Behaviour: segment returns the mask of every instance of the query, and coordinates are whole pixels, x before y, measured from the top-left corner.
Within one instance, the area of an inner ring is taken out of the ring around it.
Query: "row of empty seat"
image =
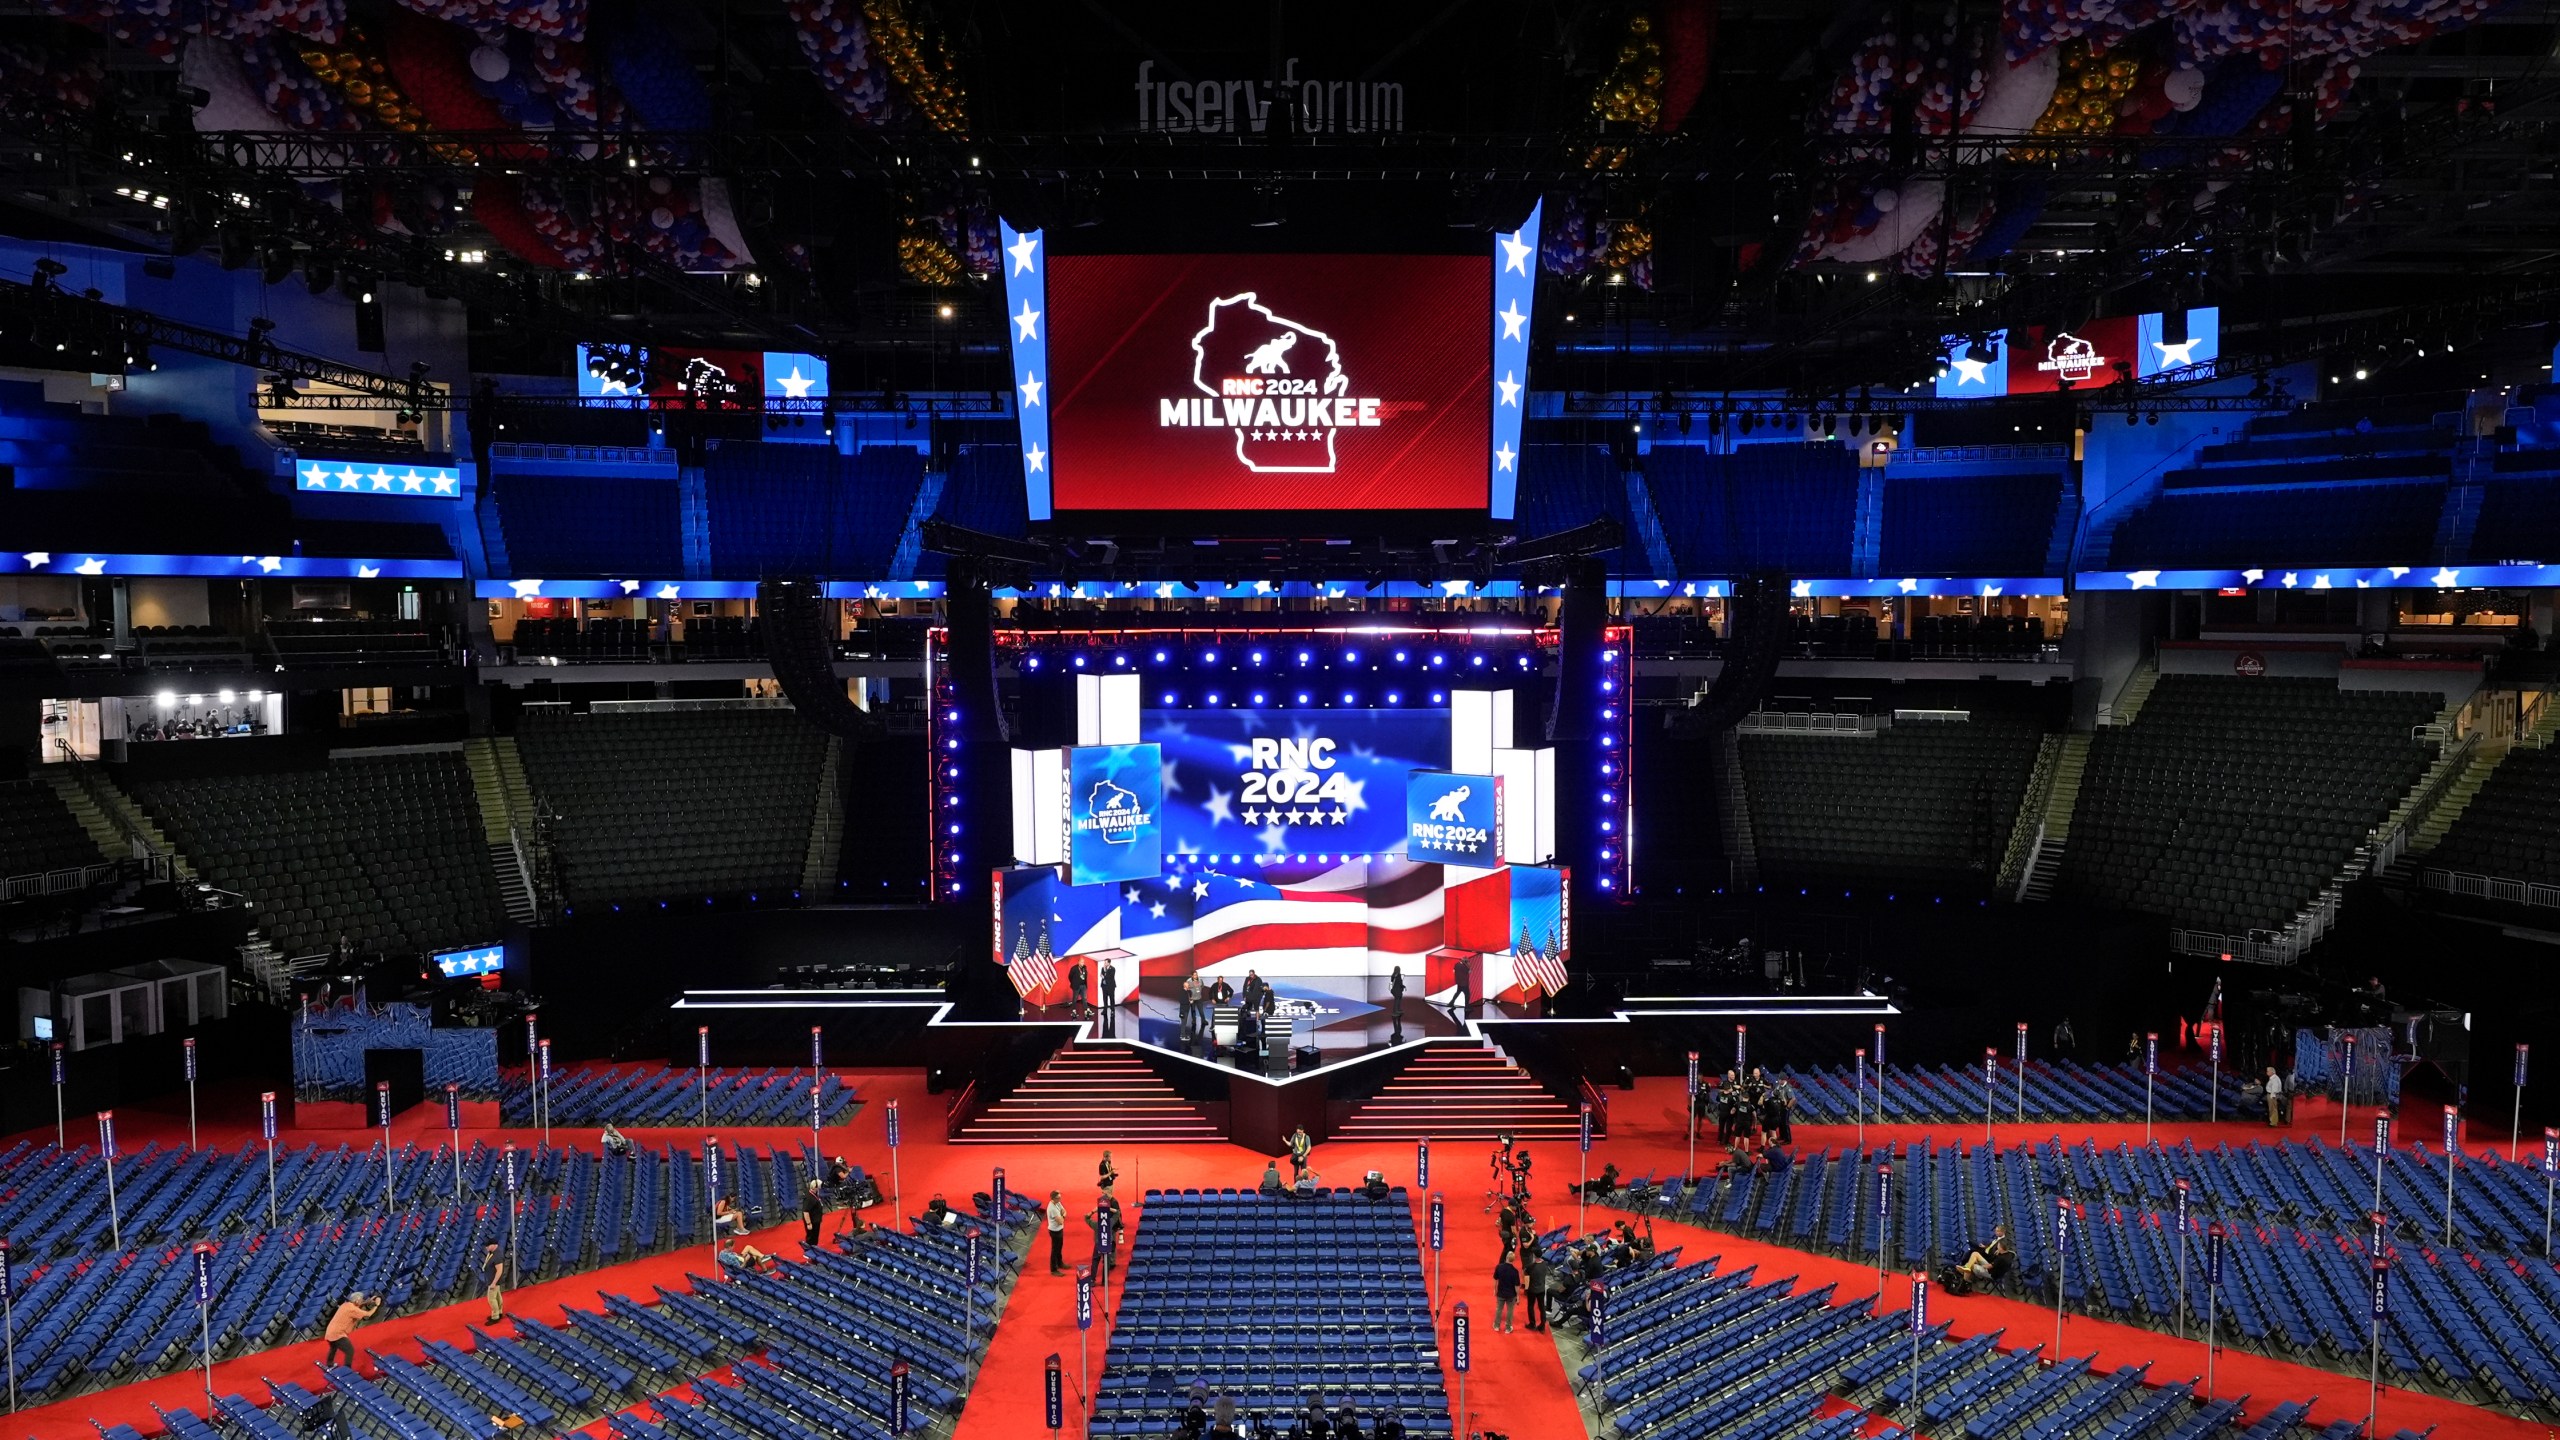
[[[1901,720],[1866,736],[1745,732],[1739,742],[1754,842],[1764,878],[1774,883],[1841,880],[1888,881],[1912,886],[1985,887],[1997,871],[2035,762],[2041,729],[2032,719],[1976,711],[1968,720]]]
[[[373,1049],[415,1049],[421,1051],[424,1085],[431,1099],[441,1100],[447,1085],[458,1086],[462,1098],[478,1102],[496,1099],[499,1091],[496,1031],[487,1027],[434,1026],[430,1008],[396,1001],[378,1008],[358,1008],[350,1001],[295,1014],[292,1039],[295,1092],[303,1098],[372,1102],[365,1055]]]
[[[2442,705],[2437,695],[2343,690],[2328,680],[2162,675],[2131,726],[2102,727],[2091,746],[2060,871],[2064,889],[2092,902],[2164,914],[2179,926],[2230,933],[2281,929],[2316,898],[2423,773],[2436,747],[2411,737]]]
[[[358,951],[417,953],[496,940],[506,923],[468,772],[459,753],[350,754],[315,767],[245,774],[131,781],[133,796],[211,883],[244,895],[260,910],[260,929],[287,955],[329,950],[343,937]]]
[[[788,892],[798,885],[807,858],[827,738],[789,709],[768,707],[666,712],[573,713],[564,707],[528,706],[516,734],[527,776],[540,802],[555,814],[555,855],[565,897],[576,904]],[[633,782],[642,769],[652,777],[646,785]]]
[[[94,839],[84,829],[52,786],[41,780],[0,782],[0,878],[31,874],[101,863],[105,858]]]
[[[2428,865],[2538,884],[2560,884],[2560,748],[2516,748],[2505,755],[2426,861]]]
[[[1976,1067],[1868,1067],[1839,1066],[1779,1068],[1771,1077],[1793,1086],[1797,1120],[1839,1124],[1864,1118],[1885,1123],[1963,1123],[1980,1120],[1985,1111],[1985,1074]],[[2146,1111],[2146,1079],[2139,1064],[2084,1065],[2071,1061],[2030,1060],[2023,1078],[2004,1050],[1989,1085],[1992,1109],[2001,1121],[2117,1123],[2140,1120]],[[2147,1091],[2149,1110],[2155,1117],[2200,1119],[2216,1113],[2237,1118],[2242,1112],[2242,1077],[2227,1071],[2220,1076],[2221,1097],[2218,1113],[2210,1102],[2211,1073],[2188,1068],[2163,1068]]]
[[[1393,1415],[1415,1436],[1450,1436],[1451,1422],[1408,1193],[1399,1187],[1375,1202],[1344,1189],[1282,1199],[1244,1191],[1148,1191],[1135,1233],[1089,1432],[1098,1436],[1156,1436],[1172,1433],[1194,1385],[1232,1401],[1237,1413],[1273,1424],[1315,1402],[1329,1415],[1345,1404],[1357,1407],[1365,1424]]]
[[[813,1077],[808,1070],[683,1069],[659,1067],[584,1069],[555,1074],[547,1098],[550,1124],[564,1126],[669,1127],[707,1123],[717,1126],[809,1126]],[[848,1122],[859,1108],[856,1092],[840,1075],[827,1071],[816,1077],[818,1123],[831,1126]],[[509,1077],[501,1092],[502,1124],[531,1125],[535,1111],[529,1078],[520,1072]]]

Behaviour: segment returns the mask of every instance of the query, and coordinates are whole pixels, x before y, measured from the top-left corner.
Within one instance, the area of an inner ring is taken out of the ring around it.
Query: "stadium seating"
[[[2410,733],[2432,719],[2441,702],[2435,694],[2344,692],[2326,680],[2170,675],[2163,675],[2131,726],[2101,728],[2091,748],[2061,869],[2062,886],[2086,901],[2162,913],[2180,926],[2229,932],[2282,929],[2315,898],[2424,771],[2433,751]]]
[[[1914,1143],[1808,1154],[1782,1173],[1706,1177],[1701,1185],[1641,1180],[1618,1197],[1628,1208],[1863,1260],[1877,1256],[1876,1167],[1889,1163],[1894,1173],[1889,1262],[1911,1268],[1947,1263],[2006,1224],[2018,1250],[2013,1292],[2051,1302],[2057,1195],[2074,1204],[2069,1256],[2061,1267],[2064,1302],[2110,1318],[2166,1329],[2179,1322],[2182,1272],[2188,1326],[2213,1306],[2237,1344],[2360,1374],[2370,1341],[2365,1297],[2374,1169],[2371,1149],[2320,1144],[2099,1146],[2086,1142],[2025,1147]],[[2394,1305],[2381,1339],[2385,1378],[2477,1403],[2560,1413],[2560,1271],[2540,1259],[2541,1179],[2534,1170],[2466,1156],[2457,1169],[2454,1249],[2443,1248],[2442,1156],[2396,1149],[2383,1168],[2383,1207],[2397,1218],[2385,1242],[2394,1268]],[[2209,1222],[2225,1231],[2225,1284],[2210,1294],[2203,1261]],[[2174,1197],[2180,1179],[2191,1188],[2182,1271]]]
[[[620,1128],[697,1126],[706,1112],[711,1126],[808,1126],[810,1117],[808,1070],[739,1070],[716,1068],[705,1072],[661,1066],[626,1070],[618,1067],[555,1074],[547,1101],[553,1126],[600,1126],[609,1122]],[[819,1079],[821,1124],[836,1125],[849,1121],[859,1108],[857,1096],[841,1077],[828,1072]],[[534,1113],[529,1083],[520,1072],[508,1077],[501,1096],[504,1124],[530,1125]]]
[[[1856,455],[1837,444],[1758,444],[1717,456],[1698,446],[1656,446],[1645,459],[1643,479],[1681,575],[1705,577],[1772,571],[1803,575],[1849,576],[1858,487]]]
[[[417,622],[353,619],[276,621],[269,625],[265,636],[278,661],[291,666],[372,666],[431,665],[445,662],[444,651],[427,627]]]
[[[1194,1383],[1233,1400],[1239,1414],[1276,1422],[1318,1396],[1329,1413],[1345,1404],[1357,1406],[1366,1423],[1397,1413],[1412,1436],[1449,1436],[1451,1424],[1410,1199],[1401,1187],[1379,1202],[1339,1189],[1287,1200],[1243,1191],[1148,1191],[1132,1245],[1089,1433],[1098,1436],[1157,1436],[1172,1432]]]
[[[2037,754],[2039,728],[2030,720],[1977,711],[1969,720],[1901,720],[1865,738],[1747,731],[1738,736],[1758,862],[1767,883],[1794,885],[1848,880],[1928,886],[1981,888],[1997,871]]]
[[[2061,478],[2058,472],[1992,475],[1938,475],[1926,466],[1899,466],[1885,470],[1879,567],[1886,575],[2027,576],[2043,574],[2061,492]]]
[[[2560,815],[2560,748],[2517,748],[2503,758],[2425,862],[2432,866],[2538,884],[2560,884]]]
[[[381,1296],[388,1314],[431,1308],[478,1292],[470,1269],[483,1242],[509,1243],[511,1227],[500,1151],[476,1143],[461,1158],[458,1192],[452,1152],[439,1147],[400,1146],[389,1169],[394,1208],[384,1211],[385,1167],[380,1148],[298,1146],[276,1152],[277,1227],[267,1226],[266,1154],[257,1146],[191,1155],[149,1147],[116,1159],[117,1212],[112,1223],[98,1154],[23,1143],[0,1157],[8,1188],[0,1207],[19,1269],[14,1311],[21,1396],[39,1402],[186,1368],[198,1362],[200,1340],[187,1244],[207,1238],[218,1244],[209,1327],[216,1359],[316,1337],[339,1297],[356,1288]],[[700,1151],[689,1147],[616,1160],[571,1150],[519,1151],[513,1241],[521,1283],[550,1279],[637,1256],[708,1243],[709,1209]],[[761,1224],[785,1217],[810,1167],[805,1154],[739,1149],[723,1163],[724,1185]],[[109,1248],[119,1224],[125,1248]]]
[[[1785,1067],[1773,1071],[1771,1079],[1789,1082],[1795,1097],[1794,1117],[1800,1122],[1846,1124],[1861,1116],[1882,1123],[1977,1123],[1984,1112],[1984,1081],[1980,1069],[1890,1067],[1880,1074],[1870,1065],[1862,1088],[1853,1066]],[[2028,1123],[2138,1121],[2144,1113],[2145,1083],[2139,1064],[2084,1066],[2074,1062],[2030,1061],[2021,1101],[2016,1070],[2004,1053],[1993,1088],[1996,1113],[2004,1122],[2022,1116]],[[2242,1076],[2221,1075],[2222,1100],[2217,1113],[2208,1101],[2208,1073],[2185,1068],[2163,1068],[2151,1088],[2152,1113],[2159,1118],[2201,1119],[2212,1113],[2238,1118],[2242,1112]]]
[[[484,521],[497,520],[509,560],[518,575],[670,578],[684,574],[678,481],[672,477],[567,475],[515,472],[492,478],[484,492]]]
[[[211,884],[243,894],[260,910],[259,928],[286,955],[330,949],[342,934],[357,950],[408,953],[489,942],[502,934],[505,920],[468,773],[458,752],[449,754],[337,752],[327,764],[305,769],[182,779],[138,779],[129,783],[134,796]]]
[[[419,1049],[422,1053],[425,1086],[431,1097],[441,1097],[447,1084],[458,1085],[463,1098],[479,1102],[499,1098],[499,1076],[495,1031],[486,1027],[434,1026],[428,1007],[396,1002],[372,1010],[341,1005],[296,1013],[293,1034],[293,1062],[296,1093],[303,1098],[370,1102],[371,1091],[364,1062],[368,1049]]]
[[[559,817],[554,827],[555,854],[565,897],[580,904],[793,890],[803,874],[826,739],[789,709],[768,707],[576,714],[560,706],[527,706],[516,736],[529,781],[541,803]],[[632,765],[644,756],[654,776],[648,785],[631,784]]]
[[[1602,517],[1612,518],[1632,533],[1625,476],[1606,447],[1588,444],[1538,443],[1523,446],[1516,514],[1519,533],[1526,537],[1553,534]]]
[[[105,857],[52,787],[38,780],[0,782],[0,878],[101,863]]]
[[[909,446],[871,447],[847,458],[828,446],[795,444],[724,444],[707,452],[705,472],[711,559],[715,575],[741,579],[793,573],[884,578],[923,480],[923,454]]]
[[[2445,498],[2445,480],[2327,486],[2315,490],[2272,488],[2243,491],[2165,490],[2116,526],[2106,564],[2112,569],[2414,565],[2430,559]]]
[[[1029,527],[1020,448],[1012,443],[964,443],[959,445],[935,510],[935,517],[957,526],[986,533],[1014,536],[1023,535]],[[938,564],[938,557],[927,556],[927,560]]]

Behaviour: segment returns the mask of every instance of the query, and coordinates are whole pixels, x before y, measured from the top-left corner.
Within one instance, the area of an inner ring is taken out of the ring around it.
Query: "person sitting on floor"
[[[636,1147],[618,1128],[613,1122],[609,1121],[604,1124],[600,1138],[603,1151],[608,1155],[630,1159],[636,1152]]]

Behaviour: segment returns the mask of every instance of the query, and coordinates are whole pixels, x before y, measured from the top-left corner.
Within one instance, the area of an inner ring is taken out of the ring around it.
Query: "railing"
[[[1589,1107],[1592,1119],[1592,1130],[1595,1137],[1606,1136],[1608,1128],[1609,1103],[1606,1092],[1586,1078],[1578,1080],[1578,1097],[1581,1104]]]
[[[967,1122],[974,1117],[981,1107],[978,1102],[978,1082],[973,1078],[955,1094],[946,1109],[946,1140],[956,1139]]]
[[[1959,446],[1915,447],[1896,451],[1890,461],[1892,466],[1938,463],[1972,463],[1986,461],[2059,461],[2066,458],[2066,447],[2060,444],[1992,444]]]
[[[529,904],[533,906],[538,918],[542,913],[538,894],[533,884],[532,873],[521,832],[518,827],[510,823],[508,829],[508,841],[519,881]]]
[[[2430,773],[2413,792],[2393,824],[2374,847],[2370,866],[2372,874],[2382,874],[2408,852],[2413,836],[2422,829],[2464,773],[2480,746],[2480,736],[2476,731],[2441,752]]]
[[[1873,738],[1881,728],[1889,727],[1890,722],[1878,716],[1866,714],[1755,711],[1743,717],[1734,728],[1745,733],[1827,734],[1849,737]]]
[[[115,864],[101,862],[40,872],[33,872],[0,879],[0,900],[15,900],[37,896],[76,893],[113,878],[119,869]]]
[[[2456,895],[2535,907],[2560,908],[2560,885],[2501,878],[2467,872],[2430,867],[2422,872],[2421,883],[2424,888]]]
[[[154,882],[167,882],[177,879],[176,856],[158,850],[132,821],[122,799],[111,786],[97,775],[65,740],[57,739],[53,742],[75,782],[96,806],[107,821],[123,831],[133,859],[139,862],[144,878]]]
[[[2023,900],[2025,885],[2046,838],[2045,812],[2050,799],[2062,746],[2061,736],[2048,734],[2040,739],[2036,762],[2016,816],[1995,885],[1998,890],[2012,894],[2013,900]],[[2032,833],[2026,828],[2030,817],[2035,821]]]
[[[502,442],[490,446],[492,459],[551,460],[674,467],[677,461],[676,451],[660,448]]]
[[[2005,866],[1999,882],[2002,888],[2011,890],[2013,901],[2022,902],[2027,898],[2026,893],[2048,840],[2046,823],[2039,818],[2026,853],[2018,865],[2013,881]]]
[[[793,708],[791,701],[784,696],[751,696],[708,699],[652,699],[608,701],[602,700],[592,702],[590,708],[593,713],[669,713]]]

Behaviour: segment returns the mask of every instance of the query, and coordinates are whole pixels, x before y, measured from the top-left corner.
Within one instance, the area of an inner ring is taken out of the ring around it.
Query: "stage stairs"
[[[1339,1141],[1402,1139],[1491,1139],[1506,1132],[1522,1140],[1575,1139],[1579,1132],[1579,1111],[1548,1091],[1494,1044],[1479,1038],[1429,1042],[1410,1064],[1334,1129],[1332,1138]]]
[[[963,1125],[953,1144],[1114,1143],[1213,1141],[1223,1138],[1217,1128],[1125,1043],[1093,1040],[1064,1046],[1021,1084]]]

